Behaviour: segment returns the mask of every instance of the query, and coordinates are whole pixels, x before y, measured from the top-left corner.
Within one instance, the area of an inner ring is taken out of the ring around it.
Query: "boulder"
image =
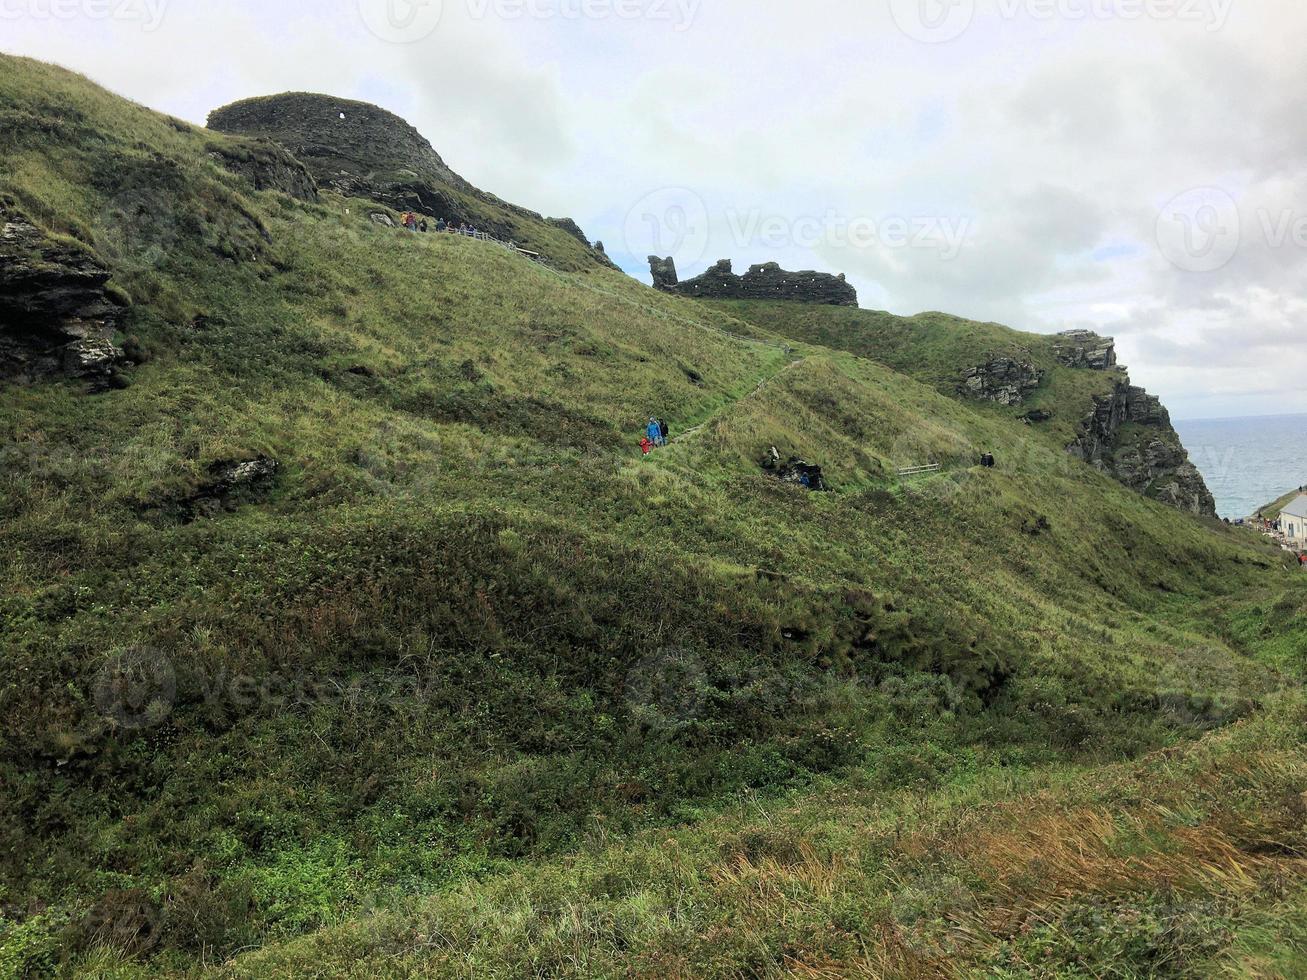
[[[26,217],[9,199],[0,200],[0,380],[29,381],[57,377],[85,378],[105,382],[126,362],[126,355],[112,342],[125,314],[124,304],[106,288],[112,273],[90,249],[70,239],[54,237]]]
[[[240,504],[257,502],[263,499],[272,488],[281,465],[275,460],[265,456],[244,460],[220,461],[210,466],[207,479],[185,503],[183,516],[189,520],[217,516],[222,512],[235,510]]]

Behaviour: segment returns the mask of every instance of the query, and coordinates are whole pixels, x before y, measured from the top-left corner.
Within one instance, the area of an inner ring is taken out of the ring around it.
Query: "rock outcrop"
[[[246,100],[215,110],[208,118],[208,127],[216,132],[273,141],[303,164],[321,187],[348,196],[377,201],[401,212],[411,210],[458,225],[466,223],[503,240],[519,242],[553,259],[550,240],[533,233],[531,225],[559,227],[585,246],[581,254],[600,265],[612,265],[606,255],[592,247],[581,230],[571,219],[547,219],[538,213],[507,202],[476,187],[452,170],[418,130],[401,118],[372,104],[311,93],[290,93]]]
[[[127,357],[113,340],[125,312],[124,304],[106,289],[111,273],[90,250],[71,240],[55,237],[36,226],[8,200],[0,200],[0,380],[30,381],[58,376],[90,379],[107,386]]]
[[[1112,341],[1082,331],[1074,342],[1076,347],[1090,356],[1071,355],[1074,366],[1092,370],[1115,370],[1119,373],[1109,393],[1095,398],[1093,411],[1081,422],[1080,433],[1067,451],[1143,495],[1200,516],[1216,516],[1216,502],[1197,468],[1192,464],[1164,406],[1157,397],[1132,384],[1126,372],[1117,366]],[[1108,367],[1095,366],[1106,362]]]
[[[226,511],[232,511],[242,504],[261,501],[272,488],[281,465],[269,457],[259,456],[248,460],[226,461],[213,464],[209,469],[208,478],[183,505],[183,517],[189,521],[217,516]]]
[[[968,397],[1009,406],[1020,406],[1027,396],[1039,388],[1044,375],[1031,360],[999,355],[971,369],[965,374],[959,390]]]
[[[654,288],[662,291],[673,292],[679,281],[678,275],[673,257],[661,258],[654,256],[648,256]]]
[[[209,151],[209,156],[226,169],[248,180],[257,191],[277,191],[303,201],[317,202],[319,198],[317,182],[307,167],[287,151],[270,140],[248,140],[244,145],[233,143],[215,144]]]
[[[697,278],[679,283],[673,259],[649,258],[655,287],[667,292],[700,298],[725,299],[778,300],[851,307],[858,306],[856,290],[847,283],[843,273],[837,276],[813,271],[788,272],[775,262],[753,265],[743,277],[734,274],[731,260],[723,259]]]
[[[1114,339],[1104,338],[1090,331],[1084,330],[1071,330],[1059,334],[1054,349],[1055,355],[1061,364],[1069,367],[1103,371],[1111,370],[1118,365]]]

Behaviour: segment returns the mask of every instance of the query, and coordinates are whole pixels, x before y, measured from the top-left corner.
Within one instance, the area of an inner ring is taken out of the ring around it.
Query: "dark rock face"
[[[654,288],[664,291],[672,291],[680,283],[673,257],[662,259],[656,256],[649,256],[648,260],[650,264]]]
[[[1007,356],[995,356],[987,362],[972,369],[966,373],[959,390],[963,394],[974,399],[989,401],[1008,406],[1016,406],[1023,403],[1026,396],[1036,390],[1043,381],[1043,373],[1029,360],[1022,360]]]
[[[0,380],[29,381],[57,376],[87,378],[106,384],[126,361],[125,353],[112,342],[125,312],[123,305],[105,290],[111,274],[93,253],[77,244],[56,239],[32,223],[8,200],[0,200]]]
[[[475,189],[448,167],[420,132],[399,117],[371,104],[308,93],[290,93],[282,95],[244,100],[214,111],[208,119],[208,128],[223,133],[259,137],[275,141],[306,165],[322,184],[333,185],[342,177],[375,180],[402,176],[437,181],[467,193]]]
[[[581,228],[572,218],[548,218],[548,223],[570,235],[588,248],[590,248],[591,244]]]
[[[209,156],[226,169],[248,180],[257,191],[277,191],[302,201],[317,202],[319,198],[317,181],[304,165],[288,152],[270,140],[252,140],[246,147],[230,144],[216,146],[209,151]]]
[[[1156,397],[1131,383],[1123,374],[1109,395],[1095,399],[1095,408],[1082,424],[1080,435],[1067,451],[1144,495],[1201,516],[1216,516],[1215,500],[1198,470],[1191,462],[1167,411]]]
[[[788,272],[775,263],[753,265],[744,276],[735,276],[730,259],[721,260],[699,277],[685,282],[675,281],[675,266],[671,259],[660,259],[650,256],[650,262],[655,286],[665,291],[701,298],[727,299],[782,300],[827,305],[854,307],[858,306],[856,290],[847,283],[843,274],[836,276],[812,271]]]
[[[1074,330],[1064,332],[1058,335],[1059,342],[1054,347],[1055,355],[1061,363],[1068,367],[1107,371],[1118,365],[1114,339],[1104,338],[1092,332],[1084,330]]]

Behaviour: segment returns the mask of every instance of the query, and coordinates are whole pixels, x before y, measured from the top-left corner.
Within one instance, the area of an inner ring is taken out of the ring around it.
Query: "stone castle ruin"
[[[847,283],[843,273],[837,276],[813,271],[788,272],[774,262],[751,266],[743,276],[734,275],[731,259],[723,259],[698,277],[684,282],[679,281],[673,258],[649,257],[654,287],[662,291],[691,297],[719,299],[780,300],[857,308],[858,304],[856,289]]]

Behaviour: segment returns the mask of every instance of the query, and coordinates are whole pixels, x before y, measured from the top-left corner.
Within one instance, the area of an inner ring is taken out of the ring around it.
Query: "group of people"
[[[443,217],[435,222],[434,231],[441,233],[461,234],[474,237],[479,235],[478,229],[464,222],[456,225],[452,222],[447,222]],[[401,216],[401,226],[413,232],[427,233],[432,229],[426,218],[419,215],[415,212],[408,211]]]
[[[643,454],[647,455],[651,453],[657,448],[665,447],[668,442],[669,429],[666,421],[660,420],[655,417],[651,417],[641,440],[640,445]]]

